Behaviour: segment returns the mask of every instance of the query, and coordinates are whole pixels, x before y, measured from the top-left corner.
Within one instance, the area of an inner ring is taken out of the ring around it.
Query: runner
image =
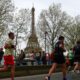
[[[67,80],[66,75],[66,71],[67,73],[66,69],[65,58],[63,54],[64,51],[65,53],[64,42],[64,37],[62,36],[60,36],[58,40],[59,40],[55,45],[54,58],[54,62],[51,68],[50,69],[48,74],[45,78],[45,80],[50,80],[50,75],[51,77],[52,72],[54,72],[58,64],[61,64],[62,65],[63,79],[63,80]]]
[[[68,67],[68,72],[74,64],[74,55],[72,47],[68,52],[67,57],[67,58],[69,61],[67,65]]]
[[[13,42],[14,38],[14,34],[15,33],[11,32],[8,34],[8,38],[6,42],[4,47],[5,47],[4,60],[4,67],[2,68],[0,68],[0,73],[2,71],[6,71],[10,65],[11,69],[11,80],[14,80],[14,76],[15,68],[13,56],[14,51],[15,47]]]
[[[73,52],[74,50],[74,60],[76,64],[75,65],[73,72],[75,72],[80,73],[80,41],[79,39],[74,47]]]
[[[0,65],[2,60],[4,53],[3,48],[0,48]]]

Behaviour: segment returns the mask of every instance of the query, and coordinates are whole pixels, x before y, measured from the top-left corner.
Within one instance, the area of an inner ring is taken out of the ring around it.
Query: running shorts
[[[66,59],[65,61],[65,56],[63,55],[56,55],[55,53],[54,58],[54,62],[58,64],[61,64],[65,63]]]
[[[11,55],[7,55],[9,56],[4,56],[4,65],[14,65],[14,57]]]

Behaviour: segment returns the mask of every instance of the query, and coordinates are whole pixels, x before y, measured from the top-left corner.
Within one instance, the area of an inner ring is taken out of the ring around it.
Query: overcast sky
[[[35,14],[38,16],[42,9],[47,9],[54,1],[55,4],[60,3],[61,3],[61,7],[63,11],[66,11],[69,15],[74,16],[79,15],[80,13],[80,0],[13,0],[15,4],[15,5],[18,9],[23,8],[27,8],[31,9],[34,3],[35,10]]]
[[[48,9],[49,6],[54,2],[56,5],[57,3],[61,3],[61,7],[63,11],[66,11],[68,14],[72,16],[80,15],[80,0],[13,0],[15,4],[15,5],[18,9],[21,9],[21,8],[28,8],[31,9],[34,3],[34,7],[35,7],[35,14],[37,19],[37,16],[39,16],[39,15],[42,9]],[[23,48],[25,47],[25,45],[24,46]],[[25,44],[25,43],[24,43]]]

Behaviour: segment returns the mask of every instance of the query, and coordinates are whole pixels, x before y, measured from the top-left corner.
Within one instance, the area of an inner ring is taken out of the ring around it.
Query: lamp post
[[[45,31],[45,54],[46,52],[46,39],[47,31]]]
[[[18,40],[17,42],[18,36],[18,30],[17,28],[16,40],[16,44],[15,42],[16,47],[15,52],[15,59],[17,55],[17,48]]]

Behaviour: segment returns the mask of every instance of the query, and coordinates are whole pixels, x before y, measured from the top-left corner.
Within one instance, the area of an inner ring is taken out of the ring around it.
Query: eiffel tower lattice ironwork
[[[39,44],[38,39],[36,35],[35,28],[35,17],[34,19],[35,15],[34,12],[35,14],[35,8],[33,6],[31,11],[32,13],[32,17],[31,30],[31,34],[28,40],[27,47],[25,48],[25,52],[28,53],[35,52],[33,53],[38,53],[42,51],[42,50]]]

